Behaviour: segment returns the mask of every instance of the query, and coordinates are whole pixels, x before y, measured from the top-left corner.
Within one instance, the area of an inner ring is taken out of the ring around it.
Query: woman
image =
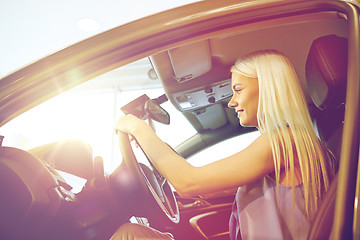
[[[185,197],[230,189],[239,186],[236,196],[230,221],[230,231],[231,239],[255,239],[259,238],[276,239],[306,238],[309,228],[309,223],[318,207],[323,193],[327,190],[333,173],[331,161],[332,155],[317,137],[312,125],[304,95],[294,68],[289,60],[279,52],[271,50],[266,50],[253,53],[238,59],[232,69],[232,85],[233,95],[228,105],[235,110],[242,126],[257,127],[261,135],[247,148],[231,156],[202,167],[193,167],[161,141],[146,123],[130,115],[120,118],[116,125],[116,130],[126,132],[134,136],[155,166],[169,181],[181,196]]]

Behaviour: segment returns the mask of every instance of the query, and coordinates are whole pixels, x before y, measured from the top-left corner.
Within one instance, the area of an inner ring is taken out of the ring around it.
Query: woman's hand
[[[149,127],[144,121],[134,116],[134,115],[129,114],[125,116],[118,119],[116,124],[115,125],[115,132],[118,133],[119,131],[127,133],[131,135],[135,135],[135,132],[138,130]]]

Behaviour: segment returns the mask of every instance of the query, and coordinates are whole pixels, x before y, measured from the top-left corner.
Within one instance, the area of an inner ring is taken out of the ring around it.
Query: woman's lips
[[[241,109],[242,110],[238,110],[237,113],[237,117],[240,118],[240,115],[245,111]]]

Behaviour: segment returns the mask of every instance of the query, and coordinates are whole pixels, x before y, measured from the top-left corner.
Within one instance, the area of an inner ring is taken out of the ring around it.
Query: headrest
[[[306,63],[306,79],[310,95],[315,105],[322,110],[334,105],[338,105],[345,102],[345,98],[347,71],[347,39],[345,38],[334,35],[327,35],[314,40],[310,49]]]

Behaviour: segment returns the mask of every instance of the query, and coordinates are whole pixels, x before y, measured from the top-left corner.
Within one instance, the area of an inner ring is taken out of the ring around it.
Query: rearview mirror
[[[169,124],[170,122],[170,116],[167,111],[160,106],[160,104],[167,101],[166,95],[163,95],[158,98],[154,99],[150,99],[146,94],[144,94],[122,107],[121,110],[126,114],[131,114],[139,118],[144,120],[148,118],[161,123],[165,124]]]
[[[147,116],[153,120],[165,124],[169,124],[170,122],[170,116],[167,111],[153,101],[153,100],[150,99],[145,102],[145,104],[144,109]]]

